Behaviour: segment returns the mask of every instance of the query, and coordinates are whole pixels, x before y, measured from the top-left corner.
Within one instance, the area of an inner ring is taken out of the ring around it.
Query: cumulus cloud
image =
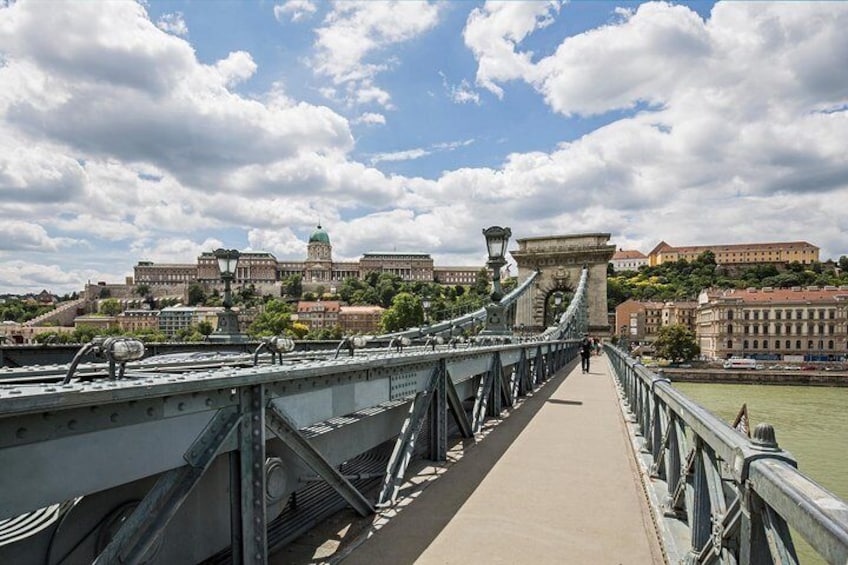
[[[330,78],[334,84],[345,89],[347,99],[361,103],[374,103],[386,108],[390,107],[390,95],[374,84],[375,77],[395,63],[382,57],[375,63],[370,56],[381,53],[391,46],[406,42],[430,30],[436,25],[442,6],[438,3],[393,0],[384,2],[340,2],[333,5],[333,9],[326,17],[322,26],[316,30],[317,38],[315,44],[317,52],[312,64],[317,72]]]
[[[232,92],[228,88],[251,77],[257,68],[250,54],[235,52],[211,66],[198,62],[191,46],[182,39],[162,32],[149,21],[143,7],[131,2],[49,4],[21,2],[3,10],[0,48],[14,66],[28,64],[31,88],[13,87],[15,99],[6,101],[5,122],[37,140],[49,139],[75,147],[93,156],[113,156],[125,161],[147,161],[171,172],[185,182],[203,183],[207,174],[239,163],[266,162],[309,149],[348,151],[353,143],[347,121],[327,108],[303,104],[263,104]],[[34,80],[40,76],[50,80]]]
[[[158,28],[166,32],[179,36],[184,36],[188,35],[188,28],[184,20],[183,14],[179,12],[163,14],[156,23]]]
[[[224,246],[223,242],[216,238],[208,238],[200,242],[184,238],[169,238],[167,239],[159,239],[153,242],[142,240],[135,242],[132,247],[133,255],[141,260],[147,260],[164,263],[183,263],[194,264],[199,256],[204,252],[209,252]]]
[[[19,3],[0,10],[0,222],[9,232],[0,233],[0,290],[47,287],[61,291],[78,290],[85,280],[116,280],[139,259],[192,263],[201,252],[224,246],[270,251],[282,258],[303,259],[307,237],[320,217],[331,234],[336,258],[356,258],[365,250],[411,250],[431,252],[439,264],[482,265],[485,260],[480,228],[492,224],[510,225],[516,237],[577,232],[613,232],[613,239],[648,250],[660,237],[678,245],[804,238],[822,247],[824,256],[843,255],[846,220],[837,203],[848,200],[848,75],[836,71],[848,57],[848,7],[841,4],[718,3],[706,20],[684,7],[651,2],[631,11],[613,10],[606,25],[563,39],[546,54],[526,50],[528,36],[570,10],[555,3],[490,3],[471,11],[463,37],[478,62],[475,84],[444,82],[446,94],[476,105],[483,89],[503,97],[474,111],[511,103],[510,81],[522,81],[536,91],[541,110],[564,116],[600,116],[601,127],[552,147],[487,158],[487,167],[461,167],[424,178],[385,174],[374,166],[492,143],[474,131],[444,142],[412,141],[395,151],[360,150],[364,164],[350,158],[356,142],[346,119],[328,108],[297,101],[280,82],[248,97],[240,92],[265,82],[252,54],[237,50],[217,61],[200,62],[186,39],[159,30],[139,3]],[[435,25],[443,5],[400,3],[334,4],[320,28],[313,62],[333,84],[326,93],[337,101],[386,107],[393,103],[389,92],[378,84],[379,73],[398,63],[384,55],[390,47],[420,36]],[[385,115],[357,108],[354,124],[386,125]],[[70,245],[82,269],[67,268]],[[366,135],[387,132],[386,128],[360,128]]]
[[[310,18],[317,10],[315,3],[309,0],[290,0],[282,4],[275,5],[273,10],[275,18],[279,21],[283,21],[286,18],[290,18],[290,22],[298,22]]]
[[[512,80],[527,78],[533,74],[532,51],[517,52],[517,47],[529,34],[552,23],[554,15],[558,12],[560,5],[558,1],[544,2],[498,2],[488,1],[483,7],[474,9],[469,16],[463,34],[465,43],[471,50],[478,62],[477,83],[501,98],[504,90],[496,83]]]
[[[56,251],[61,248],[78,242],[71,239],[50,237],[47,232],[42,226],[27,222],[12,220],[0,221],[0,251],[16,251],[43,252]]]
[[[13,293],[24,293],[47,289],[55,293],[68,293],[82,290],[82,285],[87,281],[115,281],[114,273],[109,273],[92,269],[80,269],[68,270],[57,264],[40,264],[17,260],[11,261],[0,261],[0,288]]]
[[[593,212],[594,222],[584,214],[568,214],[569,231],[578,228],[612,230],[611,225],[626,233],[668,233],[677,232],[684,243],[715,241],[717,233],[730,242],[761,240],[760,226],[771,221],[789,226],[791,234],[775,229],[780,238],[807,239],[828,213],[817,206],[804,212],[804,222],[788,221],[790,211],[773,204],[788,198],[806,199],[818,193],[833,201],[848,197],[848,172],[846,164],[848,76],[834,71],[848,56],[848,38],[841,32],[848,23],[848,10],[844,5],[741,3],[717,3],[706,21],[687,7],[658,3],[641,4],[635,11],[617,10],[610,24],[564,39],[551,55],[536,58],[520,44],[529,34],[548,23],[558,9],[553,4],[488,3],[470,14],[463,37],[478,61],[477,84],[503,97],[506,82],[520,80],[533,86],[553,111],[566,116],[604,115],[617,110],[630,113],[552,152],[511,156],[500,170],[457,170],[440,179],[441,194],[466,184],[478,198],[505,198],[509,208],[520,187],[523,205],[514,209],[539,215],[533,229],[549,230],[558,220],[535,204],[567,194],[569,206]],[[617,222],[603,210],[616,211],[629,222]]]

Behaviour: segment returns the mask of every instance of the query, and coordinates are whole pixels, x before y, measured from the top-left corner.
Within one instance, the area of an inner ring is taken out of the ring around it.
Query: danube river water
[[[731,422],[743,403],[747,403],[752,431],[758,423],[766,422],[774,426],[780,447],[792,453],[798,462],[799,470],[841,498],[848,500],[848,419],[848,388],[799,386],[675,383],[676,388],[724,420]],[[806,544],[797,543],[801,563],[825,563]]]

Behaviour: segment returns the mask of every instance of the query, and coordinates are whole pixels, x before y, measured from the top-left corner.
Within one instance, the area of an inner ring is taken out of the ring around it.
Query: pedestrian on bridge
[[[593,346],[591,340],[586,336],[584,336],[580,343],[581,367],[583,373],[588,373],[589,371],[590,358],[592,354],[593,350]]]

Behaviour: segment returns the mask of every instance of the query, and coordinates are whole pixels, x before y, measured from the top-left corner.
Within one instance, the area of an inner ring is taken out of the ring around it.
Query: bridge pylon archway
[[[541,330],[545,325],[546,302],[551,294],[557,291],[572,295],[578,283],[584,266],[589,269],[587,295],[590,333],[609,333],[607,311],[607,266],[616,250],[615,246],[609,244],[610,233],[592,233],[590,234],[558,235],[517,239],[519,249],[510,251],[517,264],[519,283],[527,279],[535,271],[540,271],[537,279],[518,301],[516,309],[515,326],[523,326],[529,330]]]

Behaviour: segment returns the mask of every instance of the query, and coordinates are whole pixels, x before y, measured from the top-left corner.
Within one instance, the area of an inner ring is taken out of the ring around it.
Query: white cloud
[[[370,162],[374,164],[381,162],[390,162],[410,160],[418,159],[431,154],[431,151],[420,148],[413,149],[376,154],[371,157]]]
[[[315,45],[317,53],[312,64],[318,73],[330,77],[335,85],[345,85],[348,99],[363,103],[375,103],[385,107],[390,107],[390,95],[382,89],[374,85],[374,78],[395,63],[380,58],[381,63],[369,62],[369,57],[382,52],[391,46],[408,41],[432,29],[438,21],[441,5],[437,3],[392,0],[384,2],[337,2],[324,21],[324,25],[316,30],[317,39]]]
[[[478,93],[474,91],[470,84],[467,80],[463,79],[459,85],[449,83],[445,74],[440,71],[439,74],[442,79],[443,86],[448,95],[449,99],[453,102],[458,104],[473,103],[479,106],[480,102],[480,97]]]
[[[452,151],[469,145],[473,143],[473,139],[460,141],[435,143],[426,149],[422,148],[417,148],[393,152],[380,153],[371,156],[370,161],[372,165],[381,162],[392,162],[418,159],[432,154],[437,152],[448,151]]]
[[[298,22],[310,18],[317,10],[315,3],[309,0],[289,0],[283,4],[275,5],[273,11],[276,19],[282,22],[284,18],[289,17],[291,22]]]
[[[349,151],[353,142],[347,121],[327,108],[300,103],[287,106],[278,102],[266,105],[231,92],[228,87],[252,76],[257,67],[249,53],[236,52],[210,66],[198,62],[190,45],[180,38],[163,33],[150,22],[142,6],[134,3],[20,3],[0,13],[0,46],[13,70],[2,69],[0,93],[8,82],[12,93],[0,94],[5,124],[38,141],[47,140],[69,145],[91,157],[108,156],[127,161],[149,162],[171,172],[183,182],[209,182],[221,168],[246,163],[269,161],[305,150]],[[21,65],[29,65],[27,75],[49,77],[22,88],[14,81],[20,74],[13,71]]]
[[[224,246],[223,242],[216,238],[208,238],[199,243],[190,239],[180,238],[160,239],[154,242],[142,241],[136,242],[132,247],[133,256],[141,260],[147,260],[164,263],[185,263],[194,264],[199,256],[204,252],[208,252]]]
[[[0,251],[12,251],[45,252],[56,251],[60,248],[79,243],[71,239],[50,237],[44,227],[28,222],[13,220],[0,221]]]
[[[188,36],[188,29],[181,12],[163,14],[156,23],[158,28],[166,32],[179,36]]]
[[[217,62],[215,66],[223,81],[227,86],[231,86],[248,79],[255,73],[257,66],[250,54],[243,51],[230,53],[227,58]]]
[[[39,264],[18,260],[0,262],[0,288],[13,293],[24,293],[47,289],[55,293],[68,293],[81,290],[86,281],[116,281],[116,273],[108,273],[94,269],[83,269],[67,270],[56,264]]]
[[[561,4],[557,1],[541,2],[503,2],[487,1],[485,5],[472,11],[468,18],[463,35],[466,44],[471,50],[478,61],[477,84],[491,91],[501,99],[504,90],[496,83],[519,79],[525,79],[533,74],[532,52],[517,52],[516,48],[519,43],[534,31],[551,24],[554,16],[558,11]]]
[[[304,253],[307,243],[299,239],[290,228],[269,230],[263,229],[251,229],[248,233],[248,240],[250,249],[257,251],[266,251],[272,253],[279,259],[304,260]]]
[[[383,114],[367,112],[357,117],[353,122],[358,124],[377,125],[386,125],[386,120]]]

